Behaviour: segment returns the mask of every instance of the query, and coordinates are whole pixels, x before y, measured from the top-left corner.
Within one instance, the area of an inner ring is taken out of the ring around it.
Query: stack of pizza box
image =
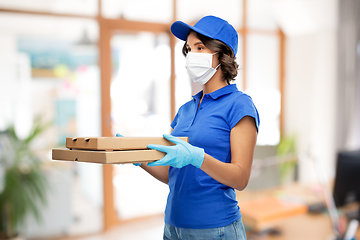
[[[106,164],[140,163],[141,162],[150,162],[158,160],[164,157],[166,153],[146,148],[148,144],[156,144],[168,146],[175,145],[171,142],[162,137],[68,137],[66,140],[66,149],[52,149],[52,160],[73,161]],[[181,139],[188,142],[188,137],[178,137]]]

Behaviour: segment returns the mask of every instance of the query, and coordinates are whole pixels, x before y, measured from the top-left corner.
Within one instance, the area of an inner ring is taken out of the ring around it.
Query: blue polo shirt
[[[222,162],[231,163],[230,134],[231,129],[245,116],[252,116],[255,120],[257,129],[259,125],[259,118],[257,110],[249,96],[238,90],[235,84],[231,84],[209,94],[205,94],[199,107],[200,100],[203,93],[202,91],[195,95],[192,100],[186,103],[180,108],[171,125],[173,129],[172,136],[188,136],[190,144],[204,149],[206,153]],[[165,222],[174,226],[182,228],[195,228],[200,229],[222,227],[228,225],[241,218],[241,215],[236,198],[235,190],[215,180],[200,169],[190,165],[180,168],[169,167],[169,192],[165,214]]]

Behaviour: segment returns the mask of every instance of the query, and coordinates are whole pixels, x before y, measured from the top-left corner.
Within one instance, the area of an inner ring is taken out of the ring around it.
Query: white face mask
[[[196,83],[202,84],[206,84],[216,72],[218,67],[220,66],[220,64],[215,68],[216,69],[212,68],[212,56],[217,53],[210,54],[212,53],[197,53],[189,52],[186,57],[186,68],[189,76],[192,81]]]

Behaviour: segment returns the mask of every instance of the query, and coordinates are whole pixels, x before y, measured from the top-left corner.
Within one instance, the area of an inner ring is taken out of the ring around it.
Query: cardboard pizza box
[[[94,163],[109,164],[137,163],[144,162],[150,162],[161,159],[165,156],[165,153],[155,150],[140,150],[118,151],[103,151],[81,150],[57,149],[52,149],[52,159],[55,160],[71,161],[84,162]]]
[[[156,144],[170,146],[175,144],[162,137],[88,137],[90,138],[82,137],[75,138],[67,137],[66,140],[66,147],[70,149],[77,149],[100,150],[136,150],[147,149],[147,144]],[[178,137],[178,138],[188,142],[188,137]]]

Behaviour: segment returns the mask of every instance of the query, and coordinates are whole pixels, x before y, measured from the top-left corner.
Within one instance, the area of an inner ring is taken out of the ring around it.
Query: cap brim
[[[171,26],[171,31],[174,36],[184,41],[186,41],[190,30],[192,30],[194,31],[210,38],[214,38],[213,37],[199,29],[193,26],[187,24],[181,21],[175,21]]]

